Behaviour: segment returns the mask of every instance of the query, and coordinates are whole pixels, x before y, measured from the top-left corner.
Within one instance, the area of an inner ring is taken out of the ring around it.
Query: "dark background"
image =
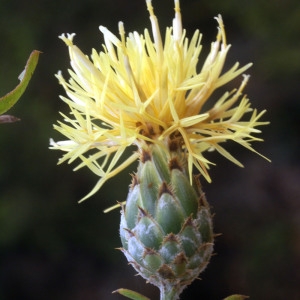
[[[125,198],[130,180],[129,171],[134,171],[134,166],[108,182],[98,194],[80,205],[76,202],[93,187],[97,179],[89,170],[71,171],[76,165],[55,165],[62,153],[48,150],[49,137],[58,140],[62,138],[51,126],[60,118],[58,111],[68,112],[68,107],[57,97],[64,92],[53,75],[60,69],[66,74],[69,63],[67,48],[57,36],[65,32],[77,32],[75,42],[86,54],[90,54],[92,46],[100,50],[103,40],[97,26],[104,25],[117,34],[117,24],[119,20],[125,21],[125,31],[142,30],[150,25],[144,0],[90,0],[62,1],[38,0],[32,1],[0,0],[0,95],[4,95],[18,83],[17,77],[21,72],[31,51],[35,49],[43,52],[32,80],[21,101],[9,112],[21,118],[21,122],[0,125],[0,299],[61,299],[68,300],[125,299],[110,292],[121,287],[140,291],[152,299],[158,299],[158,291],[134,274],[121,252],[114,249],[121,245],[118,236],[119,210],[103,215],[103,209]],[[268,110],[263,120],[270,120],[272,125],[261,127],[265,142],[254,145],[256,149],[271,159],[271,164],[248,150],[230,144],[226,147],[247,167],[242,170],[214,153],[209,155],[218,165],[211,168],[212,184],[203,182],[207,197],[215,214],[215,232],[223,234],[216,239],[215,255],[207,269],[182,295],[182,299],[221,299],[233,293],[249,294],[253,300],[300,299],[299,278],[300,256],[300,198],[299,134],[300,24],[300,2],[296,0],[251,1],[231,0],[227,1],[217,0],[211,1],[181,0],[184,27],[189,38],[197,27],[203,32],[204,57],[216,35],[216,21],[212,18],[221,12],[225,23],[228,42],[232,45],[228,59],[228,66],[239,60],[242,65],[252,60],[255,64],[249,71],[251,78],[246,90],[255,108]],[[173,1],[152,1],[162,29],[170,25],[173,17]],[[238,85],[237,81],[228,85],[229,90]]]

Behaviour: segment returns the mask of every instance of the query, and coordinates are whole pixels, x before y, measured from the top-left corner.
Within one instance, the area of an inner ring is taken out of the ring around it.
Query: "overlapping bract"
[[[172,297],[160,299],[177,299],[182,290],[194,280],[206,267],[210,259],[213,249],[213,240],[212,219],[208,204],[198,182],[198,178],[195,178],[194,184],[190,185],[184,164],[185,160],[180,151],[171,151],[156,145],[151,145],[148,149],[143,151],[137,172],[134,176],[125,206],[123,207],[121,216],[120,233],[123,246],[122,250],[128,261],[142,277],[159,288],[162,294],[171,293]]]

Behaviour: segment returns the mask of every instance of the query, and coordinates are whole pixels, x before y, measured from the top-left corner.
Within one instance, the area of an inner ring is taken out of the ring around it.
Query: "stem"
[[[175,300],[179,299],[179,293],[178,289],[174,286],[161,286],[160,289],[160,300]]]

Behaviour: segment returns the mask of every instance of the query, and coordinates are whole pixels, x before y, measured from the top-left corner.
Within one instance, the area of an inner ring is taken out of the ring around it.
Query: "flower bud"
[[[120,233],[123,246],[122,250],[129,262],[142,277],[159,288],[162,294],[171,294],[173,299],[177,299],[182,290],[196,278],[204,270],[210,259],[213,249],[213,239],[212,218],[208,204],[200,187],[199,179],[195,178],[192,186],[190,183],[185,164],[184,154],[179,151],[167,150],[164,146],[152,144],[142,151],[140,161],[137,172],[133,177],[126,204],[122,209],[121,216]]]

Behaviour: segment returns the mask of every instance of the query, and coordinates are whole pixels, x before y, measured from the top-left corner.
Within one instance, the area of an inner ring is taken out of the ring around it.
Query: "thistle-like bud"
[[[177,151],[174,145],[168,149],[161,145],[152,144],[142,151],[137,172],[133,178],[126,204],[122,209],[121,216],[120,233],[123,246],[122,250],[129,262],[142,277],[159,288],[161,292],[161,299],[177,299],[182,290],[196,278],[204,270],[210,259],[213,249],[213,239],[212,218],[208,204],[202,191],[198,178],[194,178],[193,184],[191,185],[187,171],[184,153]]]

